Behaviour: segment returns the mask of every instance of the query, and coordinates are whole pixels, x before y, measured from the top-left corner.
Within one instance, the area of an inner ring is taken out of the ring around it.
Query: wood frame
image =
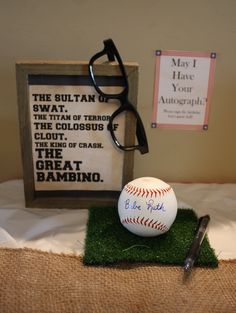
[[[16,75],[20,132],[23,173],[25,200],[26,207],[51,208],[87,208],[93,206],[107,206],[116,204],[118,198],[121,190],[126,183],[133,179],[134,152],[122,152],[123,164],[121,184],[119,190],[99,190],[95,189],[91,190],[76,189],[44,190],[36,190],[35,185],[35,167],[33,157],[33,133],[31,128],[32,118],[32,114],[30,110],[29,85],[29,77],[32,75],[47,76],[55,76],[55,79],[61,75],[68,77],[73,76],[88,76],[88,62],[62,61],[27,61],[20,61],[16,63]],[[129,99],[135,107],[137,105],[138,73],[138,65],[135,63],[125,63],[125,67],[127,74],[130,88]],[[114,64],[96,64],[99,75],[108,76],[114,75],[114,70],[118,73],[118,66]],[[135,127],[133,127],[127,117],[125,117],[125,143],[134,144],[135,140]],[[108,168],[107,170],[113,170]]]

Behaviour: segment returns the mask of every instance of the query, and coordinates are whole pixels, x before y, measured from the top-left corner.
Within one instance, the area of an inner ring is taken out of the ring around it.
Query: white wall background
[[[0,181],[22,177],[18,123],[15,75],[15,61],[21,59],[87,60],[102,47],[102,41],[110,36],[114,40],[124,60],[139,62],[140,68],[138,106],[146,127],[150,145],[150,154],[143,156],[135,153],[135,176],[154,176],[171,181],[209,181],[236,182],[236,147],[235,143],[236,127],[236,88],[235,84],[236,72],[236,0],[178,0],[98,0],[40,0],[0,0],[0,120],[1,164]],[[154,54],[156,49],[162,49],[204,51],[216,51],[217,57],[215,84],[208,132],[151,129],[150,125],[153,100],[154,68]]]

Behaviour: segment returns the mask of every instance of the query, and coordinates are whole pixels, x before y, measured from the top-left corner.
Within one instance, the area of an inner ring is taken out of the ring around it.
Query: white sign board
[[[156,53],[156,74],[155,81],[154,104],[152,120],[152,128],[170,128],[193,129],[201,129],[208,130],[208,125],[209,113],[212,94],[216,54],[214,53],[175,51],[162,51],[158,50]]]
[[[82,190],[115,190],[119,191],[122,187],[123,152],[114,148],[110,134],[107,130],[107,125],[111,114],[114,112],[118,105],[117,103],[106,102],[102,99],[98,95],[92,86],[80,85],[75,86],[33,85],[29,85],[29,93],[31,117],[32,145],[32,149],[34,169],[34,178],[35,190]],[[124,118],[122,118],[117,125],[117,132],[124,133]],[[108,168],[113,171],[107,171]],[[111,87],[115,90],[116,87]]]

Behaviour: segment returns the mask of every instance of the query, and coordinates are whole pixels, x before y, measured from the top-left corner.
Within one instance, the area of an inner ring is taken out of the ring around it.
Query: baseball
[[[177,215],[177,202],[175,194],[171,186],[159,179],[151,177],[142,177],[132,181],[125,185],[120,195],[118,202],[118,212],[121,223],[129,231],[137,235],[145,237],[150,237],[160,235],[168,231],[172,225]]]

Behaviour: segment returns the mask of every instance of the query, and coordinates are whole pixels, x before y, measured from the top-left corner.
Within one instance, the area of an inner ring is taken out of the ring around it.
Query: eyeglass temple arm
[[[109,62],[111,62],[115,61],[115,59],[114,54],[109,51],[105,52],[107,53],[107,55]]]
[[[114,44],[113,40],[109,39],[103,41],[104,45],[103,54],[107,54],[107,55],[109,62],[111,62],[115,61]]]

